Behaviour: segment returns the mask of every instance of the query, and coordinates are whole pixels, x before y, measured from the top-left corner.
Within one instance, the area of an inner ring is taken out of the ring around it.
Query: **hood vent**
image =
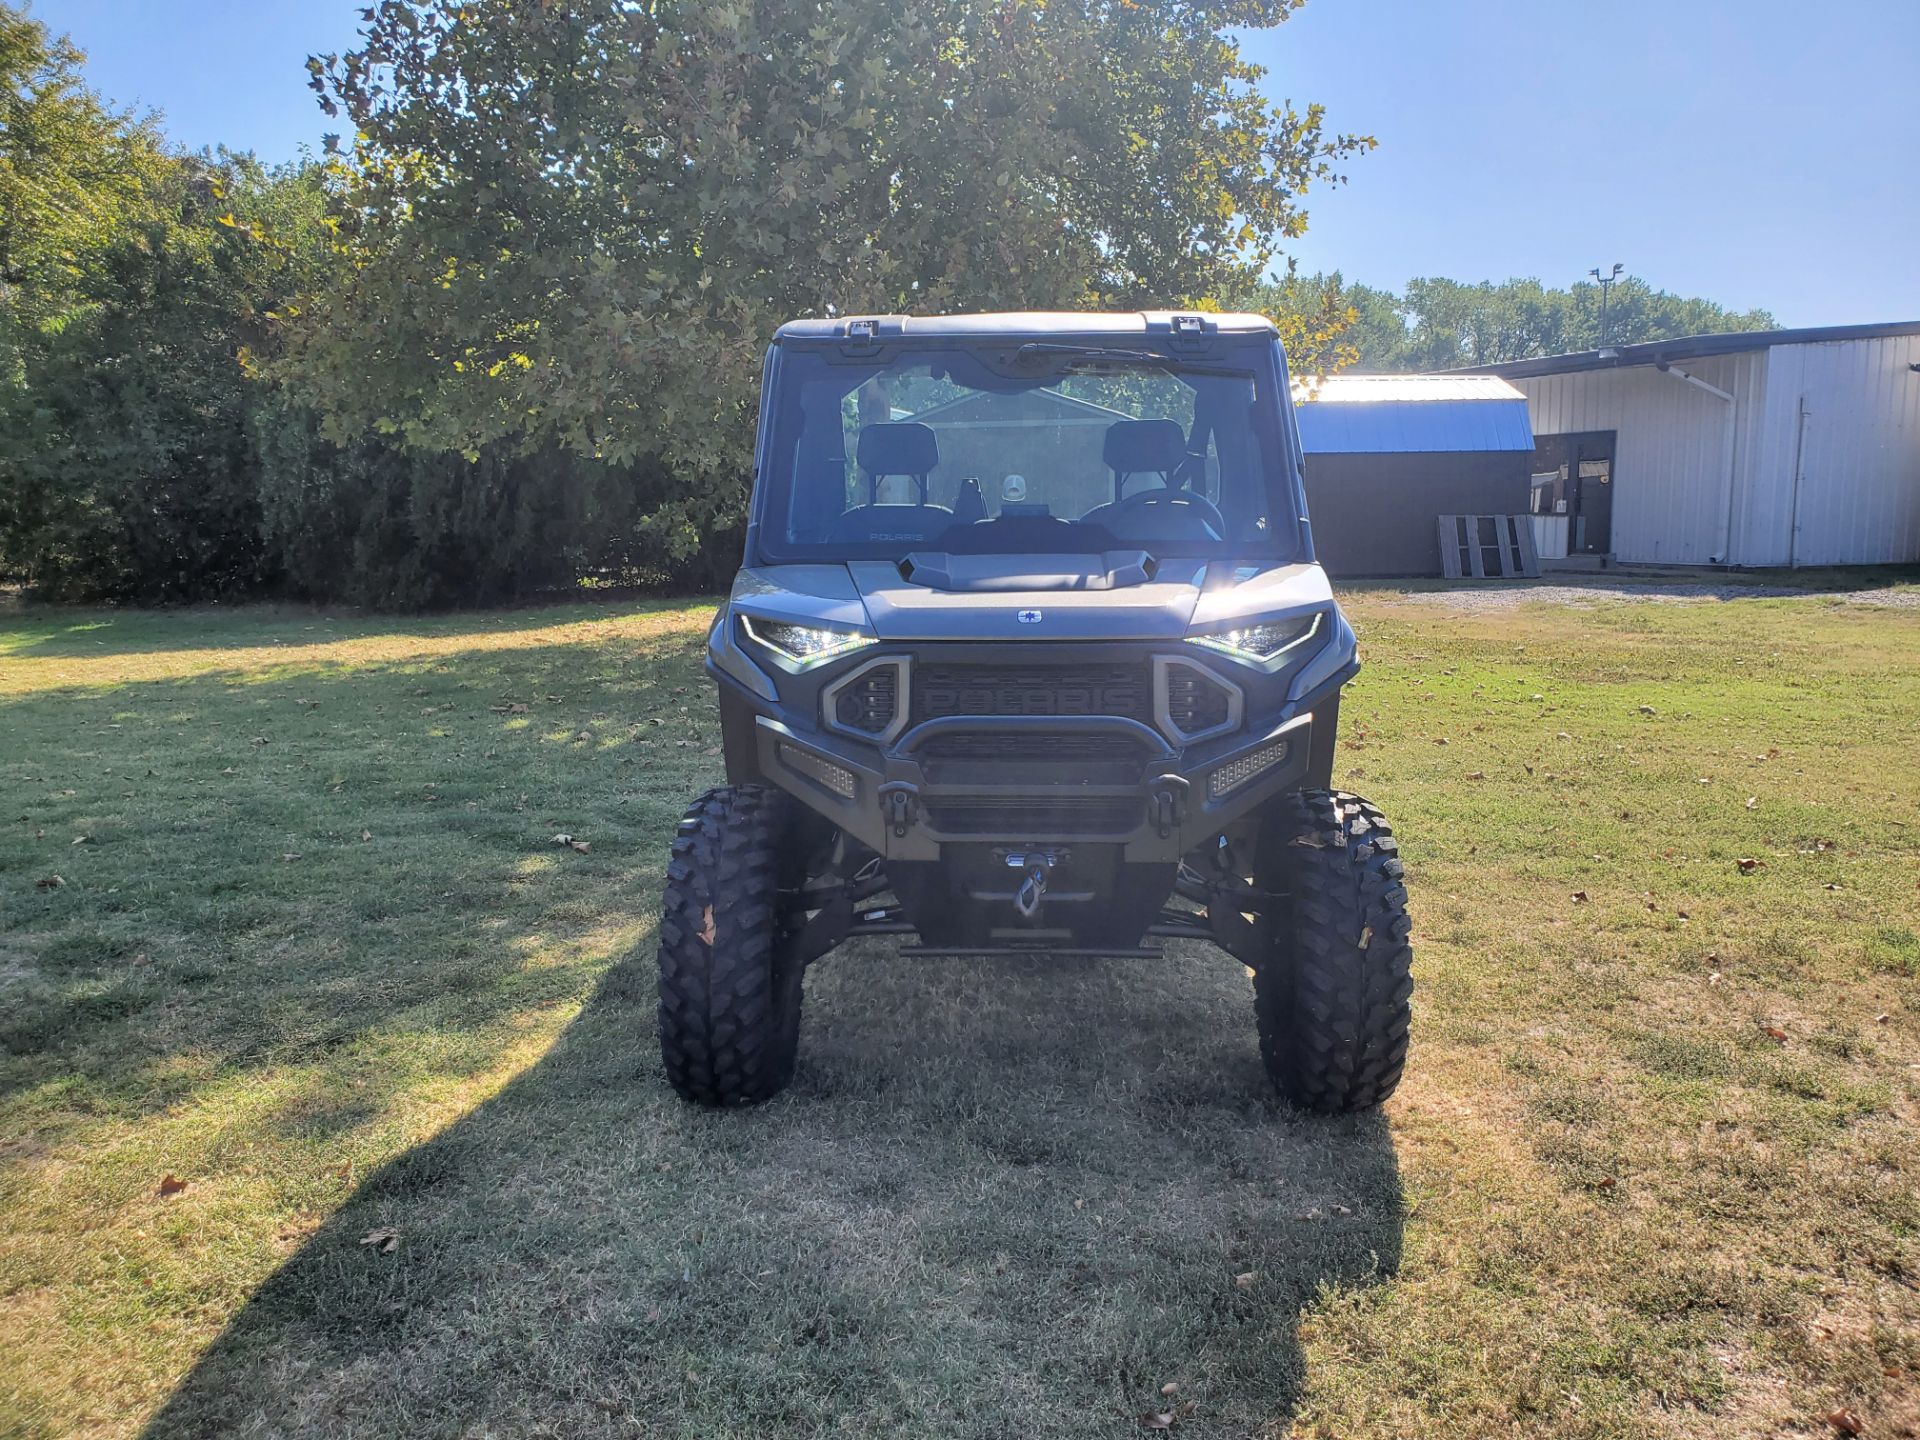
[[[1143,549],[1086,554],[1034,554],[958,555],[945,552],[912,552],[897,564],[902,579],[925,588],[954,593],[1104,591],[1144,584],[1156,578],[1159,563]]]

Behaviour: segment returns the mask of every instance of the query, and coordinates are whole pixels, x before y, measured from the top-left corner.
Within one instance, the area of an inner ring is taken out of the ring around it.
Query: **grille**
[[[930,801],[927,806],[928,818],[933,827],[947,834],[968,834],[1027,839],[1056,834],[1069,835],[1110,835],[1130,833],[1139,822],[1142,802],[1132,797],[1063,797],[1043,800],[1023,797],[1012,799],[975,799]]]
[[[870,669],[840,689],[833,698],[834,718],[840,727],[877,736],[886,730],[894,717],[898,700],[898,667],[887,663]]]
[[[1225,725],[1230,717],[1231,697],[1227,689],[1200,670],[1185,664],[1168,665],[1166,673],[1168,712],[1174,726],[1185,735],[1202,735]]]
[[[1144,664],[1033,666],[926,664],[916,668],[912,704],[914,722],[945,716],[1118,716],[1153,724],[1151,668]]]
[[[1135,738],[1122,734],[1100,733],[1086,734],[1066,733],[974,732],[940,735],[929,739],[919,747],[919,753],[928,760],[942,761],[1003,763],[1025,761],[1071,762],[1136,762],[1142,757],[1142,746]]]

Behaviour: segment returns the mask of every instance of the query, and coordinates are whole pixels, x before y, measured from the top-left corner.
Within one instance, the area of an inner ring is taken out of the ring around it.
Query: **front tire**
[[[659,1029],[663,1066],[674,1089],[687,1100],[716,1107],[756,1103],[778,1094],[792,1079],[797,1052],[804,966],[785,952],[779,886],[786,799],[776,791],[747,785],[709,790],[685,813],[672,846],[659,933]]]
[[[1310,790],[1283,797],[1263,827],[1259,843],[1262,877],[1270,888],[1291,897],[1268,922],[1267,952],[1254,974],[1255,1003],[1263,1061],[1274,1084],[1295,1105],[1322,1113],[1342,1113],[1375,1108],[1393,1093],[1404,1070],[1411,1014],[1411,926],[1397,845],[1380,811],[1361,798],[1341,792]]]

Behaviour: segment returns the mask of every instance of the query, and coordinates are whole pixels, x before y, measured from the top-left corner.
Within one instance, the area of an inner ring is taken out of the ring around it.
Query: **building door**
[[[1613,502],[1613,461],[1617,431],[1538,436],[1533,467],[1533,512],[1567,517],[1567,553],[1603,555],[1611,552],[1611,525]]]

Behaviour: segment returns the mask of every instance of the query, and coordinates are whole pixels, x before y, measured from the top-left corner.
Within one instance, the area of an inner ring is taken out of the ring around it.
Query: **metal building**
[[[1920,321],[1694,337],[1485,366],[1458,373],[1504,377],[1525,394],[1536,442],[1530,505],[1543,558],[1553,555],[1557,536],[1567,554],[1635,564],[1838,565],[1920,561]]]
[[[1295,381],[1294,391],[1309,512],[1317,555],[1330,573],[1339,576],[1441,575],[1438,523],[1440,515],[1526,513],[1535,445],[1522,392],[1498,378],[1468,375],[1343,375]]]

